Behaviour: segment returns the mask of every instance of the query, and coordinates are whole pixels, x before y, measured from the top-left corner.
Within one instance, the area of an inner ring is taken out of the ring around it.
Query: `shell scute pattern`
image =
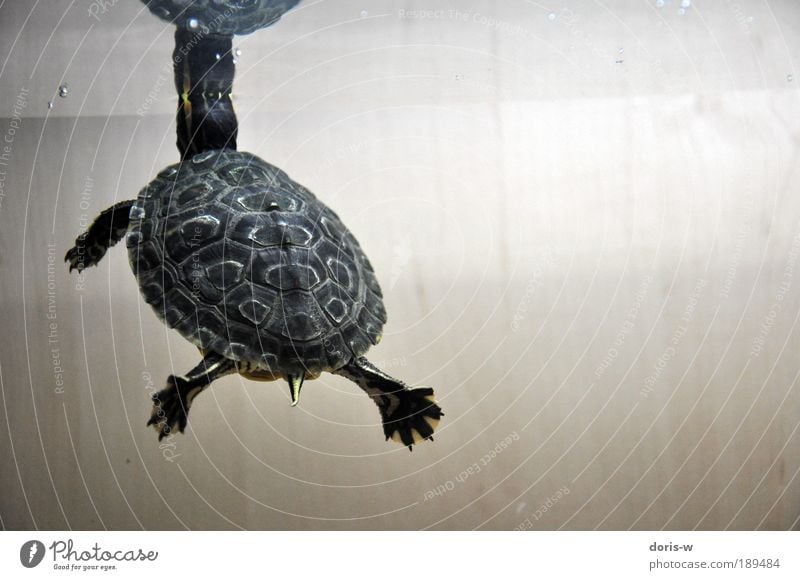
[[[357,241],[334,213],[282,171],[252,155],[234,151],[216,151],[212,156],[206,153],[165,171],[142,191],[135,205],[143,210],[132,217],[127,240],[131,264],[145,298],[167,324],[199,347],[285,373],[316,373],[339,368],[378,342],[386,316],[376,278]]]
[[[277,292],[269,288],[254,284],[245,283],[238,286],[226,294],[224,304],[231,304],[224,309],[228,321],[237,321],[248,326],[252,330],[263,324],[273,309],[278,296]]]
[[[230,185],[243,187],[255,183],[265,183],[269,185],[288,180],[288,176],[280,169],[273,167],[266,167],[257,163],[252,158],[247,162],[237,162],[220,165],[217,170],[217,174],[222,178]]]
[[[349,297],[344,295],[344,291],[331,281],[327,281],[315,290],[316,301],[330,318],[334,324],[340,324],[348,314],[348,305]]]

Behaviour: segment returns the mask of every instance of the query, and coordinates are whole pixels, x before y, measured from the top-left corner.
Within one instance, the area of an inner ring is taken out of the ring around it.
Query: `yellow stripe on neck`
[[[184,117],[186,125],[186,135],[183,136],[186,140],[186,147],[187,153],[190,149],[190,146],[192,142],[193,131],[192,124],[192,113],[191,102],[189,98],[191,87],[190,73],[188,59],[188,57],[183,64],[183,91],[182,96]]]

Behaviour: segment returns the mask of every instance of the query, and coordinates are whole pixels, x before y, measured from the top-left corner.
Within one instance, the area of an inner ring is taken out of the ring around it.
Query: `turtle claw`
[[[86,244],[86,232],[76,239],[75,246],[68,250],[65,256],[65,260],[69,265],[69,272],[76,270],[80,273],[88,267],[96,265],[106,253],[107,248],[98,244]]]
[[[152,395],[153,405],[151,416],[146,426],[153,426],[159,434],[159,441],[175,432],[176,429],[183,434],[188,423],[188,414],[191,403],[194,397],[201,389],[197,387],[192,388],[189,381],[181,376],[170,375],[167,380],[167,387]]]
[[[382,411],[384,432],[387,440],[391,439],[408,447],[409,451],[413,451],[413,445],[424,440],[433,440],[433,433],[440,419],[444,414],[433,398],[433,389],[425,387],[406,389],[394,393],[399,401],[397,407],[393,409],[390,416]]]

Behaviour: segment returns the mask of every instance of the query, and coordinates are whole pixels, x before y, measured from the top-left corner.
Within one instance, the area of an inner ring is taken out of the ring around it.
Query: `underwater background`
[[[445,414],[433,441],[407,449],[384,441],[374,404],[349,381],[327,374],[305,385],[300,406],[290,409],[286,385],[225,377],[194,403],[187,433],[160,442],[148,426],[151,391],[197,362],[197,349],[161,323],[140,296],[123,247],[114,247],[98,267],[70,276],[62,258],[76,236],[104,207],[135,196],[164,166],[177,162],[172,71],[173,27],[155,18],[140,1],[0,2],[0,523],[4,529],[798,529],[800,525],[800,163],[800,6],[790,0],[721,2],[666,0],[592,2],[305,0],[273,26],[235,39],[238,146],[280,167],[336,211],[358,239],[377,272],[389,317],[382,342],[368,354],[376,365],[412,385],[432,385]]]

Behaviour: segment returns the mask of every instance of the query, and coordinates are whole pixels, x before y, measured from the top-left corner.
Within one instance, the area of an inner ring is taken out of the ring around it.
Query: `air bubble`
[[[237,57],[241,56],[242,52],[240,48],[236,47],[234,50],[234,56]]]
[[[129,215],[129,219],[143,219],[146,215],[145,209],[142,207],[137,205],[133,205],[130,210]]]
[[[681,8],[678,10],[678,14],[680,15],[684,15],[686,14],[686,10],[685,8]]]
[[[198,29],[200,24],[198,19],[193,17],[187,20],[187,26],[188,28],[193,30]]]
[[[368,15],[369,14],[367,10],[362,10],[360,13],[361,18],[366,18]]]
[[[793,80],[793,75],[789,74],[786,78],[787,82],[792,82]]]
[[[67,84],[65,83],[64,83],[58,87],[58,94],[60,98],[65,98],[67,97],[69,93],[69,89]]]
[[[655,5],[659,8],[660,8],[664,7],[665,3],[665,0],[656,0]]]
[[[551,21],[551,22],[556,20],[557,16],[555,12],[550,12],[547,16],[548,20]]]
[[[47,105],[48,109],[52,109],[54,105],[53,102],[54,101],[48,101]]]
[[[691,5],[691,0],[681,0],[681,7],[685,8],[689,8]]]

